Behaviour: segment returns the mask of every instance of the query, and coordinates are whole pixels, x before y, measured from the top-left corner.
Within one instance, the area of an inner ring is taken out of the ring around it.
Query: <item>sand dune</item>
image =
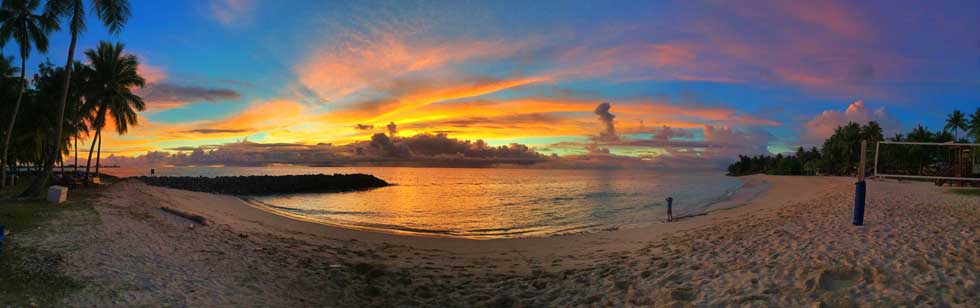
[[[61,238],[47,238],[46,243],[76,242],[67,258],[69,275],[92,283],[65,303],[77,306],[320,306],[343,307],[388,306],[492,306],[496,307],[583,306],[832,306],[925,306],[980,307],[980,234],[980,199],[946,193],[944,189],[921,183],[870,182],[866,227],[851,226],[852,178],[750,176],[751,185],[717,207],[725,209],[671,223],[645,228],[546,238],[483,240],[410,236],[347,229],[299,221],[256,208],[238,198],[154,187],[127,180],[108,188],[96,205],[100,222],[96,227],[80,227]],[[207,227],[160,210],[164,206],[208,218]]]

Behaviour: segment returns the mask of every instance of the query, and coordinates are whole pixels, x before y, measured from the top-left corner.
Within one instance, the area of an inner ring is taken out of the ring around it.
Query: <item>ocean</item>
[[[710,210],[711,204],[729,196],[743,184],[742,180],[717,173],[680,174],[641,170],[563,170],[475,168],[355,167],[272,166],[268,167],[168,167],[155,169],[158,176],[210,176],[365,173],[374,175],[395,185],[388,187],[355,192],[242,197],[256,205],[306,220],[328,224],[393,232],[477,238],[504,238],[560,235],[647,226],[664,222],[666,215],[666,196],[674,197],[674,217],[699,214]],[[105,173],[120,176],[148,175],[148,169],[106,168]]]

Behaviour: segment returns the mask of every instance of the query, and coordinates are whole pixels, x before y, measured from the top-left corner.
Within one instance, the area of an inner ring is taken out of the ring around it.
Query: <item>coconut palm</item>
[[[70,91],[68,97],[68,102],[63,121],[64,129],[73,140],[74,160],[74,172],[78,173],[78,140],[80,136],[89,134],[89,128],[87,124],[91,121],[91,113],[86,113],[84,109],[84,101],[82,89],[88,82],[91,69],[80,62],[75,61],[73,65],[74,67],[71,79]]]
[[[875,121],[869,121],[866,125],[861,127],[861,132],[862,138],[868,141],[868,143],[873,145],[875,143],[883,140],[883,130],[879,123]]]
[[[47,34],[59,28],[56,18],[48,14],[36,14],[35,12],[40,5],[41,0],[5,0],[0,7],[0,42],[6,42],[12,38],[19,46],[19,53],[21,60],[20,92],[16,101],[6,133],[4,144],[3,153],[0,157],[0,188],[6,185],[6,161],[9,148],[10,140],[26,84],[26,61],[33,48],[42,53],[46,52],[48,45]]]
[[[91,69],[89,79],[84,91],[86,98],[86,110],[95,110],[91,128],[97,130],[91,146],[100,145],[96,159],[96,174],[98,174],[98,165],[101,151],[102,131],[106,123],[107,117],[112,118],[117,134],[127,134],[129,125],[138,125],[137,111],[142,111],[146,108],[142,98],[133,93],[133,88],[142,88],[145,84],[145,79],[138,74],[139,61],[135,56],[124,54],[124,44],[102,41],[96,50],[89,49],[84,53],[90,62]],[[90,149],[89,157],[86,169],[86,173],[90,171],[92,149]]]
[[[52,15],[67,18],[71,36],[66,65],[66,73],[68,77],[64,79],[59,99],[60,105],[58,118],[63,120],[57,124],[56,141],[62,137],[65,120],[65,111],[68,100],[70,80],[72,80],[72,74],[75,50],[78,36],[85,30],[85,4],[90,1],[76,0],[49,0],[46,6],[46,11]],[[111,33],[118,34],[131,15],[128,0],[91,0],[91,6],[94,10],[97,17]],[[53,161],[59,155],[52,155],[45,167],[45,173],[35,179],[28,191],[34,193],[39,193],[50,176],[53,168]],[[60,147],[55,147],[54,153],[60,152]]]
[[[968,134],[972,136],[975,143],[980,143],[980,107],[978,107],[975,112],[971,115],[967,125]]]
[[[954,140],[958,138],[957,130],[964,130],[967,128],[965,115],[959,110],[955,110],[950,114],[948,115],[944,129],[952,131]]]
[[[30,125],[45,127],[45,134],[40,137],[44,140],[44,150],[41,163],[42,169],[46,168],[55,162],[61,162],[61,158],[68,154],[67,149],[71,147],[72,138],[87,131],[86,118],[79,108],[68,108],[63,121],[50,111],[59,108],[60,90],[67,75],[67,70],[63,67],[56,67],[48,61],[40,65],[38,71],[33,80],[33,103],[37,112],[43,112],[43,122],[34,122]],[[79,106],[82,99],[80,89],[86,82],[88,68],[78,61],[73,64],[75,73],[71,77],[71,90],[68,97],[68,101],[72,107]],[[57,138],[55,132],[59,121],[63,122],[65,134]],[[27,190],[24,194],[28,196],[35,194]],[[53,157],[54,162],[50,162]]]

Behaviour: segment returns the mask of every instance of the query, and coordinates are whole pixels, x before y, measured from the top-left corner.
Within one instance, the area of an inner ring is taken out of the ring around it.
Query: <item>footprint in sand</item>
[[[860,271],[850,270],[824,270],[819,272],[815,278],[807,281],[806,284],[809,290],[819,289],[819,290],[832,292],[852,287],[862,280],[862,274]]]

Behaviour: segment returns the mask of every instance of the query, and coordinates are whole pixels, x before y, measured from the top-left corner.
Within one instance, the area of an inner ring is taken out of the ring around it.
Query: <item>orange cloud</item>
[[[336,100],[366,88],[383,86],[399,76],[409,73],[433,70],[452,63],[459,63],[467,60],[496,58],[508,56],[522,48],[525,44],[499,41],[455,40],[436,41],[414,38],[403,30],[388,30],[377,27],[369,30],[367,34],[347,33],[341,43],[329,44],[316,50],[296,67],[299,82],[326,100]]]
[[[157,83],[167,78],[167,74],[163,68],[149,64],[144,57],[140,57],[140,62],[137,68],[137,73],[144,78],[147,84]]]
[[[165,144],[176,142],[187,143],[205,143],[231,139],[240,139],[264,131],[272,136],[281,131],[287,131],[292,128],[304,125],[309,121],[305,107],[301,104],[291,101],[277,100],[254,104],[243,111],[223,119],[211,121],[202,121],[179,123],[174,124],[148,121],[143,117],[139,118],[139,125],[130,127],[128,135],[118,136],[110,120],[103,132],[103,149],[112,152],[122,155],[130,155],[141,154],[148,148],[159,150],[166,148]],[[313,134],[303,135],[303,140],[313,140]],[[294,140],[278,140],[271,136],[269,142],[290,141]]]

